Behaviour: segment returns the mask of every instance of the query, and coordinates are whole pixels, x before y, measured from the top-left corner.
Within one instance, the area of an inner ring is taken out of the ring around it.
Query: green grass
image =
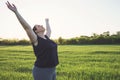
[[[63,46],[59,46],[58,49],[59,55],[59,60],[60,64],[57,67],[57,80],[120,80],[120,45],[85,45],[81,46],[73,45],[65,45]],[[31,46],[0,46],[0,80],[33,80],[32,74],[32,70],[35,59],[32,48]]]

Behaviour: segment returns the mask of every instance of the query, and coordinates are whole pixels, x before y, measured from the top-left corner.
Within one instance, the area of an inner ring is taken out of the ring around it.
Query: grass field
[[[120,45],[83,45],[79,46],[75,45],[65,45],[63,46],[59,46],[58,48],[59,56],[59,60],[60,64],[57,67],[57,80],[120,80]],[[32,48],[31,46],[0,46],[0,80],[33,80],[32,74],[32,70],[35,59]]]

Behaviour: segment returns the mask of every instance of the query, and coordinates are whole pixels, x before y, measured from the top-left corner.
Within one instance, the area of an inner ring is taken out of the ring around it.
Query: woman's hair
[[[35,31],[38,29],[34,26],[33,29],[34,33],[37,34]]]

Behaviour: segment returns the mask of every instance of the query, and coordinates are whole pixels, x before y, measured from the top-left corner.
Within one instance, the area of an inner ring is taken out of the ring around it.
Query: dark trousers
[[[55,67],[51,68],[41,68],[34,66],[33,71],[33,76],[34,80],[56,80],[56,70],[55,72],[56,68]]]

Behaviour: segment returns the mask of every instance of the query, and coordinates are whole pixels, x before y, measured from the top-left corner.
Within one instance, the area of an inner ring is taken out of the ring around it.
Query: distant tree
[[[59,37],[58,40],[58,44],[63,44],[64,40],[64,39],[61,38],[63,37]]]
[[[94,38],[97,38],[99,35],[95,33],[92,34],[94,35],[90,37]]]
[[[120,31],[117,31],[117,36],[120,37]]]
[[[103,32],[103,36],[105,37],[110,36],[110,32],[108,30],[107,32]]]

